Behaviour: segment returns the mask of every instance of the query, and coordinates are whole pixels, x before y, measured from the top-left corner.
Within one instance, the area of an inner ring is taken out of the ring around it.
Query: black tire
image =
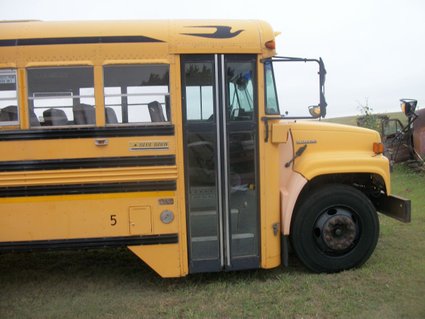
[[[379,221],[375,208],[369,199],[361,192],[353,187],[339,184],[331,184],[312,191],[304,196],[302,202],[297,205],[291,224],[291,243],[298,257],[306,267],[315,272],[333,273],[359,266],[366,262],[376,247],[379,235]]]

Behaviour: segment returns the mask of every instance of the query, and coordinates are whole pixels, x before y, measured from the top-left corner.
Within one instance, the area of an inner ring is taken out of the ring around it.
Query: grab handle
[[[95,139],[95,145],[98,146],[107,146],[109,143],[108,139]]]

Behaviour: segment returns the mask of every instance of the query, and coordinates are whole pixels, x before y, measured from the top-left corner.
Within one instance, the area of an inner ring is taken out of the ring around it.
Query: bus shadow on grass
[[[310,273],[294,255],[290,257],[290,266],[286,268],[282,266],[272,269],[262,269],[226,272],[193,274],[180,278],[162,278],[147,265],[127,249],[108,249],[61,251],[6,253],[0,254],[0,283],[7,286],[11,285],[42,284],[46,282],[66,282],[71,280],[84,282],[89,281],[93,283],[108,281],[120,285],[143,283],[144,287],[150,286],[156,289],[173,285],[197,285],[208,284],[223,280],[230,284],[246,280],[256,280],[263,281],[279,275]]]

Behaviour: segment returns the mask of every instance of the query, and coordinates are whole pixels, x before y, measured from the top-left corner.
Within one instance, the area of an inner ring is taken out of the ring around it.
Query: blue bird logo
[[[242,32],[244,31],[243,29],[233,32],[231,32],[231,27],[227,26],[187,26],[187,28],[212,28],[216,29],[215,32],[211,33],[180,33],[183,35],[195,36],[200,37],[206,38],[225,39],[233,38],[237,36]]]

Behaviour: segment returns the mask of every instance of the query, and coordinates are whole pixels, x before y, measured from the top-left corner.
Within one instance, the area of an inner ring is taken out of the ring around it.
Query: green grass
[[[356,121],[359,116],[345,116],[347,117],[342,117],[325,119],[324,121],[334,123],[357,126],[357,122]],[[399,119],[403,124],[403,125],[407,124],[407,119],[403,112],[395,112],[393,113],[384,113],[391,119]]]
[[[394,193],[412,199],[412,223],[404,224],[380,215],[381,231],[379,243],[374,253],[367,263],[358,269],[335,274],[311,274],[292,255],[289,268],[280,267],[272,270],[265,270],[194,275],[178,279],[162,279],[127,250],[103,250],[4,254],[0,256],[0,318],[313,318],[425,318],[425,198],[424,193],[425,177],[411,172],[402,166],[397,166],[392,176]]]

